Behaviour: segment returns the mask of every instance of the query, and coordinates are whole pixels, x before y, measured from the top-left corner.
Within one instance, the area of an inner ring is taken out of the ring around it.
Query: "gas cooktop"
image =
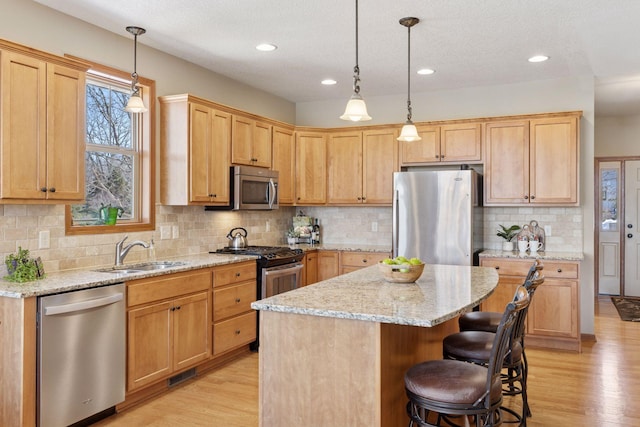
[[[248,246],[244,248],[233,248],[227,247],[219,249],[212,253],[235,254],[254,255],[269,259],[279,259],[296,257],[303,254],[303,250],[297,248],[293,249],[289,247],[283,246]]]

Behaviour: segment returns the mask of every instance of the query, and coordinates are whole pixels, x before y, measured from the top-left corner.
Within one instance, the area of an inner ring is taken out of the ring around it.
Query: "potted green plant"
[[[23,249],[19,247],[17,252],[10,254],[5,257],[5,264],[7,268],[8,276],[5,277],[6,280],[14,282],[28,282],[43,278],[44,276],[39,260],[34,259],[30,257],[30,253],[28,249]]]
[[[517,225],[513,225],[508,228],[500,224],[498,230],[497,235],[505,240],[502,245],[502,251],[514,251],[514,246],[512,240],[517,234],[521,227]]]
[[[300,236],[299,232],[294,229],[296,228],[291,227],[287,232],[287,241],[289,245],[292,245],[296,243],[296,239]]]

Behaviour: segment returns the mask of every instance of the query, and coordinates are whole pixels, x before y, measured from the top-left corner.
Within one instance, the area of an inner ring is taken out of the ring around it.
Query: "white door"
[[[598,242],[599,266],[598,289],[600,294],[619,295],[621,291],[621,247],[619,211],[620,205],[621,161],[616,161],[599,163],[599,193],[598,197],[599,205],[599,233]]]
[[[625,161],[625,199],[624,203],[625,209],[624,220],[624,247],[625,251],[624,262],[624,296],[640,296],[640,202],[640,161]]]

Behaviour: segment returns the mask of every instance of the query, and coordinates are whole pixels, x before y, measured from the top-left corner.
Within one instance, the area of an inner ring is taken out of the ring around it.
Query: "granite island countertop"
[[[53,294],[102,286],[138,279],[185,271],[253,260],[256,256],[244,255],[206,254],[192,255],[163,259],[163,261],[179,262],[183,264],[159,270],[133,272],[129,273],[122,273],[117,270],[103,271],[97,270],[110,270],[110,267],[99,267],[88,269],[63,271],[47,274],[44,279],[25,283],[14,283],[0,278],[0,297],[23,298]],[[128,263],[121,268],[129,267],[137,265]]]
[[[326,280],[318,283],[254,302],[251,306],[255,309],[280,312],[417,326],[430,327],[443,323],[462,313],[467,312],[491,295],[498,283],[498,275],[494,268],[427,264],[421,277],[414,283],[390,283],[385,281],[377,266],[372,266]]]

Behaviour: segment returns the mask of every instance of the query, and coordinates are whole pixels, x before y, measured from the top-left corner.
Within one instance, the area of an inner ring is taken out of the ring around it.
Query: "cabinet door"
[[[172,371],[172,353],[171,348],[173,332],[173,324],[171,320],[171,310],[172,304],[168,302],[163,302],[128,311],[127,390],[130,391],[146,385],[168,376]]]
[[[232,115],[215,109],[212,113],[212,140],[210,143],[210,151],[208,173],[209,178],[208,189],[209,187],[210,201],[214,204],[228,204],[230,200],[230,174],[229,172],[230,162]]]
[[[0,71],[2,139],[1,159],[2,163],[1,198],[44,199],[47,193],[46,172],[46,79],[46,62],[13,52],[1,51],[0,56]]]
[[[85,73],[59,65],[49,64],[47,68],[47,164],[46,168],[47,182],[47,199],[54,200],[83,200],[85,196],[85,145],[84,141],[85,117]]]
[[[175,371],[183,369],[208,359],[211,354],[211,304],[208,291],[173,300],[171,311],[173,316],[173,370]]]
[[[345,133],[330,134],[327,144],[327,202],[331,204],[351,204],[362,203],[363,190],[362,189],[362,136],[361,132],[345,132]]]
[[[422,139],[414,142],[399,142],[400,152],[400,161],[401,165],[407,165],[428,163],[440,161],[440,126],[417,126],[418,133]]]
[[[232,140],[232,150],[231,161],[233,164],[248,165],[253,165],[253,152],[252,145],[253,137],[254,121],[243,116],[233,115]]]
[[[363,184],[363,202],[366,204],[386,204],[391,205],[393,193],[393,173],[398,171],[397,164],[397,156],[398,138],[397,128],[372,131],[363,131],[363,175],[362,180]]]
[[[209,187],[210,183],[209,175],[209,171],[212,165],[213,154],[212,133],[212,118],[214,111],[209,107],[194,103],[189,103],[189,148],[190,192],[190,202],[209,202],[213,193]]]
[[[213,334],[214,338],[213,345],[213,351],[214,355],[218,355],[232,349],[251,343],[256,339],[257,333],[257,313],[254,311],[219,322],[215,322]]]
[[[529,334],[537,336],[559,337],[579,339],[578,286],[578,280],[561,280],[545,278],[545,282],[537,288],[531,303],[527,316],[527,325]]]
[[[260,167],[270,168],[272,163],[272,132],[271,125],[267,123],[256,121],[254,124],[252,146],[253,165]]]
[[[339,275],[339,251],[318,251],[318,266],[317,277],[318,281],[323,281]]]
[[[326,201],[326,137],[324,133],[319,133],[303,132],[296,135],[296,186],[295,188],[297,204],[324,204]]]
[[[303,286],[309,285],[318,282],[318,253],[316,252],[306,253],[304,261],[303,278]]]
[[[273,127],[272,154],[272,169],[279,172],[278,192],[280,205],[292,205],[294,202],[295,162],[295,140],[293,131],[291,130],[279,127]]]
[[[528,203],[529,197],[529,121],[517,121],[515,122],[494,122],[486,124],[485,133],[485,150],[484,183],[485,205],[519,204]]]
[[[449,162],[478,161],[482,161],[481,140],[481,123],[460,123],[458,124],[444,125],[440,127],[441,136],[440,149],[440,160]]]
[[[537,204],[578,204],[578,173],[579,153],[577,133],[577,125],[578,121],[576,117],[553,118],[530,120],[530,165],[531,169],[530,192],[530,202]]]

